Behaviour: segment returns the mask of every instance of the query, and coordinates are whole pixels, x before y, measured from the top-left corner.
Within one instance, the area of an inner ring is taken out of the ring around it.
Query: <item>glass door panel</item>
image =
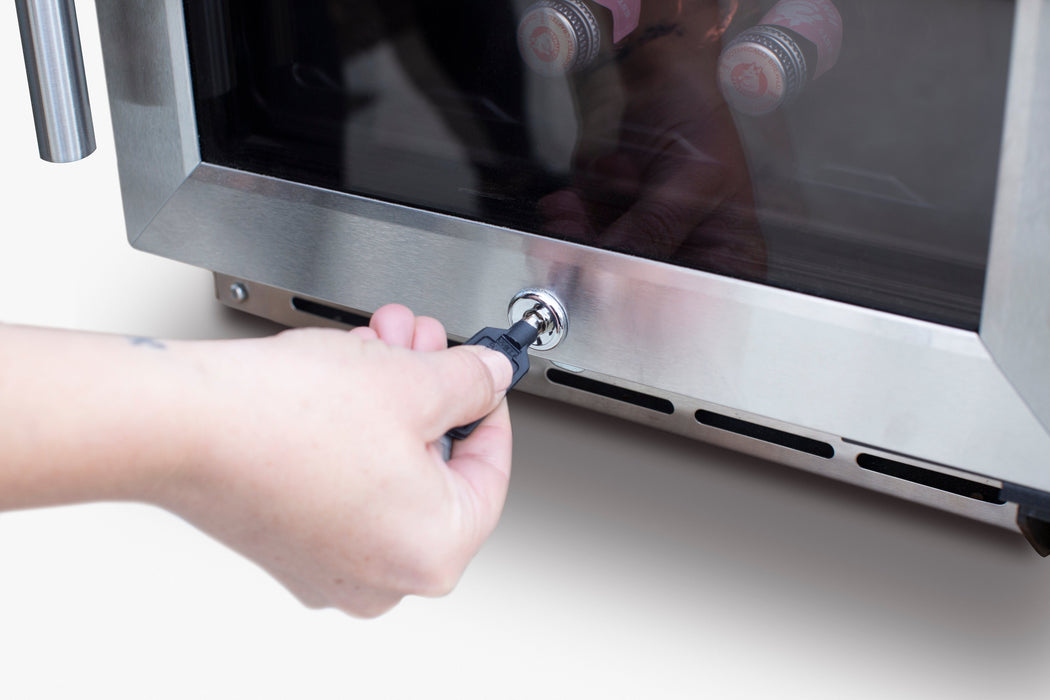
[[[185,0],[202,158],[208,162],[459,216],[969,329],[979,323],[1000,147],[1014,8],[1011,0],[468,0],[440,3],[431,0]]]

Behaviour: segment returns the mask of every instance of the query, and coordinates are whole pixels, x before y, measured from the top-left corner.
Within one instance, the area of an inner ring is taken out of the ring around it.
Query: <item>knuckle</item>
[[[388,612],[400,602],[403,596],[394,594],[378,594],[369,596],[337,601],[332,606],[356,618],[365,619],[374,619]]]
[[[461,572],[455,570],[451,567],[446,566],[436,569],[430,569],[423,577],[417,594],[426,597],[444,597],[453,591],[459,580]]]
[[[442,544],[427,547],[417,552],[410,566],[410,580],[408,593],[429,597],[442,597],[450,593],[456,586],[465,567],[459,552],[452,548]]]
[[[312,587],[306,587],[301,584],[293,584],[285,582],[286,588],[293,594],[300,604],[309,609],[318,610],[332,606],[332,600]]]

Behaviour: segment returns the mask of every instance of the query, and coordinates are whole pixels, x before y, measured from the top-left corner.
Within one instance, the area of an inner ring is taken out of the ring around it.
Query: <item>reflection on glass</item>
[[[185,1],[202,152],[206,161],[447,213],[965,328],[978,324],[995,191],[1014,3],[1004,0],[334,0]]]

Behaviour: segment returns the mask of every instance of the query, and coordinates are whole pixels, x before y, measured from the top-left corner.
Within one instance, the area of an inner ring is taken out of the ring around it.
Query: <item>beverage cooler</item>
[[[555,304],[558,324],[532,348],[532,369],[520,388],[1020,531],[1043,556],[1050,552],[1050,129],[1050,0],[267,0],[97,1],[129,240],[138,248],[213,270],[221,302],[287,324],[356,325],[385,302],[398,301],[443,321],[455,341],[485,326],[506,325],[538,305]]]

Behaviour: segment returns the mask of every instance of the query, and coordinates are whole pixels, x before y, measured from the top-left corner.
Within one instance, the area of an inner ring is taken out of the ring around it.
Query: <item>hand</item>
[[[375,616],[394,606],[405,594],[442,595],[450,591],[474,554],[496,525],[506,494],[510,468],[511,428],[503,393],[511,378],[510,365],[502,355],[476,347],[447,348],[442,324],[398,306],[386,306],[375,314],[369,327],[347,332],[316,329],[290,330],[268,339],[218,344],[200,358],[215,388],[211,401],[200,408],[214,427],[201,468],[160,503],[260,564],[310,607],[333,606],[359,616]],[[489,414],[469,439],[457,443],[446,465],[435,442],[449,429]]]
[[[547,232],[601,247],[757,280],[765,275],[765,245],[758,228],[746,162],[731,115],[717,85],[716,74],[721,20],[718,1],[650,0],[643,5],[640,27],[618,49],[619,57],[575,78],[575,92],[581,119],[581,132],[574,163],[574,185],[549,195],[539,203]]]
[[[510,468],[511,431],[504,393],[511,380],[511,365],[500,353],[474,346],[447,349],[442,324],[393,305],[376,312],[369,328],[351,330],[294,329],[270,338],[211,342],[172,342],[0,325],[0,511],[102,500],[138,500],[167,508],[258,563],[310,606],[332,606],[360,616],[377,616],[408,594],[439,595],[449,591],[498,520],[506,494]],[[447,464],[434,444],[448,429],[488,416],[469,438],[456,444]]]

